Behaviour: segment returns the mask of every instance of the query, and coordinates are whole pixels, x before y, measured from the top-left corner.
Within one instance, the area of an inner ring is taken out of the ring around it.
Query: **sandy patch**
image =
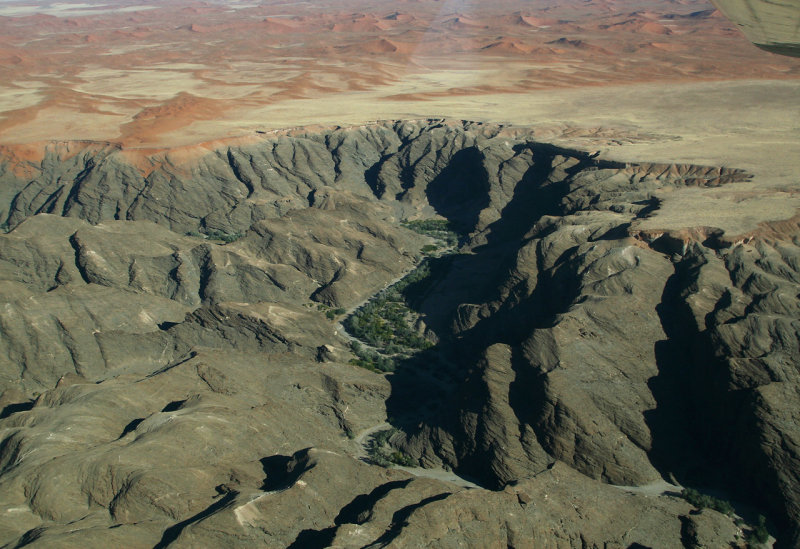
[[[38,87],[32,87],[28,89],[21,89],[17,87],[3,86],[0,89],[0,113],[29,107],[35,105],[40,102],[43,96],[41,93],[38,93]]]
[[[76,76],[85,82],[73,86],[75,90],[86,94],[107,96],[125,99],[137,99],[164,100],[169,99],[183,92],[214,99],[233,99],[243,97],[258,90],[259,86],[238,84],[226,85],[214,85],[195,77],[192,73],[158,67],[154,69],[115,70],[111,69],[90,69],[83,71]],[[194,70],[199,66],[190,65]]]
[[[656,215],[637,224],[635,230],[657,230],[665,228],[690,227],[698,225],[697,220],[702,219],[701,225],[722,228],[731,236],[754,230],[760,222],[790,219],[800,208],[800,192],[796,193],[777,192],[745,198],[737,196],[738,192],[753,189],[753,184],[740,183],[728,185],[723,189],[686,189],[676,193],[662,194],[657,196],[664,201]]]
[[[17,125],[10,129],[0,132],[0,143],[28,143],[63,139],[64,135],[79,135],[81,140],[90,140],[103,141],[108,140],[110,135],[116,135],[120,126],[129,117],[124,115],[112,115],[90,114],[81,116],[72,109],[52,107],[38,110],[30,123]]]
[[[75,90],[86,94],[101,95],[127,99],[136,99],[145,98],[159,100],[169,99],[182,91],[188,91],[200,86],[201,82],[188,73],[167,70],[159,71],[139,69],[129,70],[119,70],[100,68],[84,70],[76,76],[85,82],[74,86]]]

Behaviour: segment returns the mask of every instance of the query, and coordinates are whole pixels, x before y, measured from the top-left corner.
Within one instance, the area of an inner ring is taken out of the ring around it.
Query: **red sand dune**
[[[450,29],[472,29],[482,27],[486,25],[482,21],[469,18],[462,15],[457,15],[447,19],[438,25],[440,27]]]
[[[402,44],[383,38],[369,41],[341,47],[341,51],[343,51],[354,54],[367,54],[369,55],[398,53],[403,54],[413,52],[413,46],[406,44]]]
[[[181,28],[188,30],[192,32],[201,33],[210,33],[219,30],[219,27],[201,25],[199,24],[193,23],[189,25]]]
[[[562,37],[555,40],[547,42],[546,44],[553,46],[553,49],[559,49],[563,52],[567,49],[574,49],[583,50],[610,55],[613,53],[603,48],[580,39],[569,39],[565,37]]]
[[[159,106],[145,108],[137,114],[131,122],[121,126],[120,142],[128,144],[136,144],[144,142],[161,133],[174,130],[187,125],[197,120],[204,120],[213,119],[221,115],[225,108],[219,101],[198,97],[188,93],[181,93],[177,96]]]
[[[300,25],[290,25],[280,19],[274,18],[266,18],[259,24],[259,31],[266,32],[273,34],[284,34],[295,33],[303,29]]]
[[[653,34],[667,35],[672,34],[671,30],[663,25],[655,22],[647,22],[640,26],[639,30],[646,33]]]
[[[597,28],[614,32],[624,32],[641,33],[661,35],[669,35],[673,33],[668,27],[655,21],[648,20],[641,17],[633,17],[623,21],[609,25],[602,25]]]
[[[490,52],[500,54],[525,54],[530,53],[530,48],[521,45],[514,41],[506,39],[502,39],[483,47],[482,50],[486,52]]]
[[[408,24],[416,20],[415,16],[411,14],[395,12],[384,17],[384,20],[390,21],[394,21],[398,23]]]
[[[519,13],[504,17],[500,19],[504,24],[535,28],[556,25],[559,21],[556,19],[526,15]]]
[[[676,43],[653,42],[646,44],[642,45],[642,47],[651,47],[660,50],[668,52],[675,52],[684,51],[688,48],[685,45]]]
[[[353,14],[350,19],[335,23],[331,27],[332,31],[339,32],[368,33],[379,32],[386,29],[381,28],[376,17],[363,14]]]
[[[17,50],[15,49],[0,49],[0,65],[17,65],[21,64],[25,61],[26,57]]]

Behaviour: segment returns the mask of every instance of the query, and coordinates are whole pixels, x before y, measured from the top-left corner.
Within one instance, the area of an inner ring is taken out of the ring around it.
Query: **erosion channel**
[[[0,546],[199,547],[375,547],[429,544],[445,547],[744,546],[769,530],[785,547],[797,545],[800,522],[800,376],[800,239],[796,222],[777,223],[745,237],[705,226],[676,231],[644,229],[639,225],[657,211],[664,191],[748,182],[752,176],[736,168],[609,161],[591,154],[537,142],[526,128],[443,120],[416,120],[317,131],[291,130],[217,144],[153,152],[94,142],[46,143],[39,148],[3,149],[0,159],[0,330]]]

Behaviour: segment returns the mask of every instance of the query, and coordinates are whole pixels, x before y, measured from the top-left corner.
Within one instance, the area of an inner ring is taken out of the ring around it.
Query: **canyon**
[[[782,548],[800,544],[799,362],[800,351],[800,104],[800,61],[759,51],[705,0],[640,0],[452,2],[144,2],[115,1],[100,3],[3,2],[0,12],[0,547],[747,547],[768,541]]]
[[[766,225],[740,242],[717,230],[657,231],[642,226],[658,206],[657,193],[747,184],[753,175],[734,168],[607,161],[581,151],[536,142],[521,128],[442,120],[392,122],[320,132],[297,131],[193,158],[152,158],[149,174],[131,164],[125,150],[88,143],[52,145],[39,163],[5,161],[2,177],[9,210],[0,244],[4,300],[2,480],[5,542],[11,545],[90,544],[110,539],[127,546],[230,544],[379,546],[421,540],[439,544],[615,543],[622,545],[707,538],[732,543],[743,531],[724,515],[707,509],[697,516],[674,488],[654,496],[627,487],[656,485],[666,477],[687,486],[709,487],[770,513],[790,533],[797,522],[798,491],[787,472],[798,470],[794,448],[796,393],[798,246],[796,221]],[[408,302],[424,319],[422,333],[437,342],[384,376],[353,366],[350,344],[324,310],[356,306],[418,264],[429,238],[405,227],[401,220],[445,218],[462,233],[455,255],[433,257],[429,284]],[[355,435],[387,420],[398,429],[389,442],[421,468],[454,471],[484,488],[471,488],[362,462]]]

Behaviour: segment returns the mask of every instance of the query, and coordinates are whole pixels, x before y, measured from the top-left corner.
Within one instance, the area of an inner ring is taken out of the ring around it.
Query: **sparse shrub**
[[[209,239],[222,241],[226,243],[230,243],[235,241],[242,237],[243,233],[239,232],[231,233],[226,233],[222,231],[214,230],[210,230],[205,233]]]
[[[459,230],[448,220],[432,219],[425,220],[403,221],[402,224],[407,228],[416,232],[436,239],[449,246],[453,246],[457,245],[461,235]],[[425,252],[423,247],[423,254]]]
[[[368,447],[368,453],[372,462],[383,467],[388,467],[393,464],[410,467],[416,466],[417,462],[412,458],[404,453],[389,446],[389,439],[399,431],[395,427],[374,433]]]
[[[331,320],[335,319],[336,314],[335,313],[333,310],[329,310],[325,313],[326,319],[327,317],[330,321]]]
[[[766,527],[766,519],[763,515],[759,515],[757,521],[757,525],[746,534],[746,540],[749,545],[756,545],[756,546],[765,544],[769,539],[769,533]]]
[[[394,355],[402,353],[405,349],[401,346],[393,343],[391,343],[385,347],[384,351],[385,353],[390,355]]]
[[[349,361],[351,364],[379,373],[393,372],[396,367],[394,360],[380,355],[374,351],[366,349],[356,340],[351,343],[351,351],[358,357]]]
[[[441,219],[428,219],[426,220],[406,220],[402,222],[403,225],[412,230],[424,234],[429,232],[446,231],[456,232],[455,228],[449,220]]]
[[[391,462],[383,456],[377,453],[370,455],[370,460],[376,465],[387,468],[391,466]]]
[[[389,457],[389,461],[395,464],[408,467],[413,467],[417,465],[416,461],[414,459],[400,451],[393,451]]]
[[[710,508],[729,516],[733,514],[734,510],[732,506],[728,501],[705,494],[703,494],[692,488],[687,488],[682,491],[681,496],[689,503],[699,509]]]
[[[190,231],[185,234],[188,236],[197,237],[207,239],[221,241],[228,243],[234,242],[243,236],[243,233],[239,232],[233,233],[227,233],[217,230],[207,230],[204,232]]]
[[[397,428],[390,428],[375,433],[372,438],[374,445],[381,447],[387,444],[390,438],[397,432]]]

